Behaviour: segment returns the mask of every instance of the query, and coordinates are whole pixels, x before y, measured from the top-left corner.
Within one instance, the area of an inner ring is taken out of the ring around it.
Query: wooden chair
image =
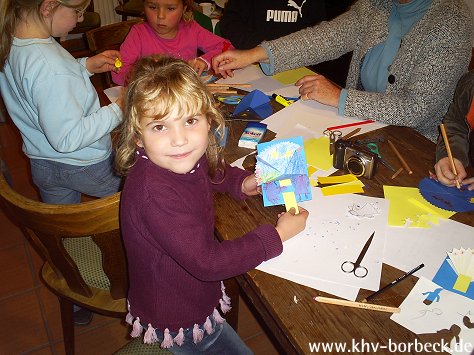
[[[134,19],[132,20],[124,21],[99,27],[86,32],[86,37],[90,51],[95,55],[105,50],[112,49],[119,50],[121,44],[129,32],[132,26],[143,21],[142,19]],[[108,72],[102,76],[104,88],[107,88],[115,85],[112,81],[110,73]]]
[[[128,16],[135,17],[143,17],[144,13],[143,0],[124,0],[114,9],[117,14],[122,16],[122,21],[126,21],[128,17]]]
[[[65,349],[67,355],[74,354],[73,304],[104,315],[124,318],[127,312],[126,301],[128,286],[127,263],[119,229],[119,209],[120,193],[93,201],[72,205],[51,205],[31,200],[15,192],[7,183],[2,174],[0,174],[0,206],[11,219],[18,224],[24,234],[44,261],[40,274],[41,279],[48,289],[56,295],[59,300]]]

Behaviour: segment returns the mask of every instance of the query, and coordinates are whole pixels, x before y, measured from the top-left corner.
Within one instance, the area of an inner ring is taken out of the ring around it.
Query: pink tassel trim
[[[146,344],[152,344],[157,342],[158,340],[155,330],[151,325],[152,324],[148,324],[148,327],[145,333],[143,338],[143,342]]]
[[[220,314],[216,308],[214,308],[213,313],[212,315],[217,324],[221,324],[221,323],[225,322],[225,320]]]
[[[173,346],[173,339],[171,336],[168,328],[166,328],[164,332],[164,338],[161,344],[161,348],[163,348],[167,349]]]
[[[225,290],[225,286],[223,282],[221,281],[222,300],[228,305],[230,306],[231,304],[231,298],[226,294]]]
[[[143,328],[140,323],[140,320],[138,316],[133,323],[133,326],[132,331],[130,334],[131,337],[136,338],[140,336],[142,334]]]
[[[174,339],[174,342],[179,346],[181,346],[184,342],[184,333],[183,328],[180,328],[178,334]]]
[[[193,331],[193,342],[196,344],[202,341],[202,340],[204,336],[204,330],[200,329],[198,324],[194,324]]]
[[[126,320],[125,318],[126,323],[131,324],[129,325],[133,325],[133,317],[130,313],[129,311],[126,316]]]
[[[212,326],[212,323],[209,317],[207,317],[205,322],[204,324],[204,328],[207,333],[208,334],[210,335],[211,334],[215,331],[214,330]]]
[[[220,307],[222,311],[224,314],[231,310],[232,308],[231,306],[226,303],[224,303],[226,302],[222,299],[219,300],[220,306]]]

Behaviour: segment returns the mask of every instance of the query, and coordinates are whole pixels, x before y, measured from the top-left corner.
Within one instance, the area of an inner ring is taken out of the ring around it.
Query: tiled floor
[[[64,354],[58,300],[41,283],[38,277],[38,272],[42,262],[35,252],[29,245],[18,228],[9,221],[2,211],[0,211],[0,318],[0,355],[22,354],[37,355]],[[130,340],[127,335],[129,331],[128,327],[118,319],[95,315],[91,324],[84,327],[76,327],[76,354],[110,354]],[[27,197],[39,199],[29,176],[28,162],[21,150],[20,137],[15,127],[8,120],[6,124],[0,122],[0,156],[7,164],[13,183],[13,188]],[[273,355],[278,353],[242,299],[240,305],[238,332],[255,354]]]

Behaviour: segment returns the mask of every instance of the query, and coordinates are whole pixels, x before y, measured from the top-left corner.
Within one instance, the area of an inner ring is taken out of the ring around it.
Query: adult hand
[[[444,157],[439,160],[435,165],[435,170],[438,181],[447,186],[456,186],[456,176],[453,171],[448,157]],[[457,179],[459,183],[468,184],[472,184],[469,188],[471,191],[474,187],[474,178],[464,180],[467,175],[466,171],[462,163],[458,159],[454,158],[453,160],[457,173]]]
[[[298,205],[299,213],[295,215],[295,209],[291,208],[288,212],[281,213],[277,216],[279,217],[277,222],[276,229],[282,241],[283,242],[293,237],[305,229],[307,219],[309,215],[309,212]]]
[[[221,74],[225,78],[229,77],[233,77],[233,70],[242,68],[247,66],[255,62],[259,62],[263,61],[268,60],[267,54],[265,50],[261,47],[258,46],[254,48],[247,50],[237,50],[235,49],[226,51],[214,57],[212,61],[212,65],[213,69],[216,74]]]
[[[241,187],[242,192],[248,196],[252,196],[254,195],[261,194],[261,186],[257,186],[257,182],[256,180],[255,173],[251,175],[247,176],[242,183],[242,189]]]
[[[339,99],[341,91],[341,88],[320,74],[316,74],[312,75],[305,76],[297,81],[295,84],[296,86],[300,86],[299,91],[301,98],[304,100],[312,99],[326,105],[337,107],[339,103]]]
[[[120,57],[120,52],[113,50],[107,50],[92,57],[87,58],[86,62],[86,66],[87,70],[91,73],[100,73],[115,70],[115,59]]]
[[[198,75],[201,75],[203,71],[207,69],[207,63],[203,60],[199,58],[195,58],[193,59],[188,61],[189,65],[196,71]]]

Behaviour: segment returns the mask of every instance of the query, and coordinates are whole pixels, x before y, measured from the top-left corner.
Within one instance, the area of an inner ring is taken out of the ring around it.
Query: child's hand
[[[456,177],[452,170],[450,162],[448,157],[444,157],[438,161],[435,165],[435,170],[438,181],[447,186],[456,186]],[[454,163],[456,168],[458,181],[465,184],[469,182],[472,178],[467,180],[467,182],[462,180],[467,176],[467,174],[463,165],[458,159],[454,158]]]
[[[188,61],[188,64],[196,71],[198,75],[201,75],[203,71],[205,71],[207,68],[207,63],[203,60],[199,58],[195,58],[193,59]]]
[[[279,214],[279,218],[277,222],[276,229],[282,241],[283,242],[293,237],[302,231],[303,231],[306,225],[306,221],[310,213],[302,207],[298,206],[299,214],[295,214],[295,209],[291,208],[288,212],[284,212]]]
[[[248,196],[252,196],[254,195],[261,194],[261,186],[257,186],[257,184],[255,174],[253,174],[248,176],[243,180],[242,185],[241,191]]]
[[[116,58],[120,58],[120,52],[113,50],[107,50],[92,57],[87,58],[86,65],[87,70],[91,73],[99,73],[111,71],[116,69],[115,62]]]

